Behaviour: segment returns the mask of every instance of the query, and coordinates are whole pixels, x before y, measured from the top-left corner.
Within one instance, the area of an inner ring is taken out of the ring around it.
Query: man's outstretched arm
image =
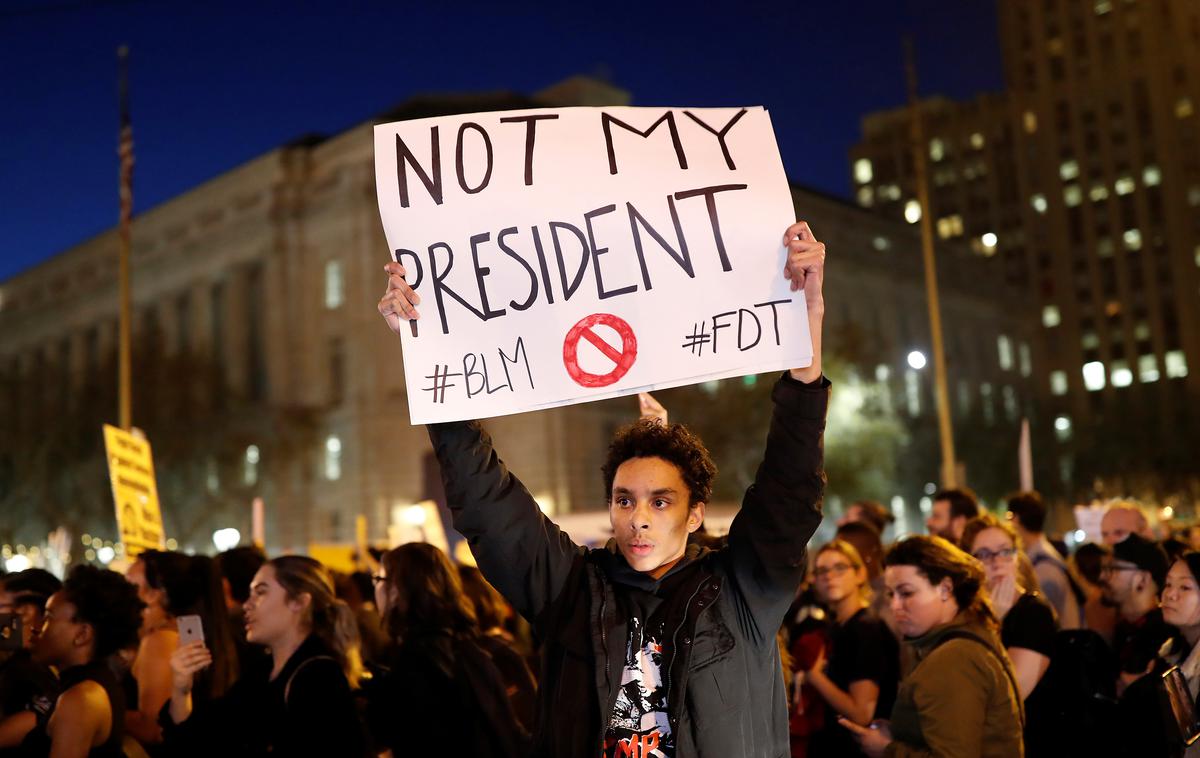
[[[820,523],[825,479],[823,468],[823,436],[829,396],[829,382],[822,376],[821,353],[824,308],[823,291],[825,245],[816,240],[806,222],[798,222],[787,229],[783,237],[789,253],[783,276],[791,280],[792,291],[804,290],[813,350],[813,361],[809,367],[792,369],[780,379],[772,393],[774,408],[763,459],[729,533],[729,555],[732,575],[738,595],[738,624],[755,638],[765,643],[772,640],[804,574],[807,544]]]

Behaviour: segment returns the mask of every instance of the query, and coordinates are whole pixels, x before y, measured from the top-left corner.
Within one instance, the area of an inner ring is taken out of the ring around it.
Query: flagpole
[[[119,289],[119,421],[121,429],[129,431],[132,425],[131,410],[131,294],[130,271],[132,200],[133,145],[129,106],[128,83],[128,47],[123,45],[118,48],[120,129],[118,154],[120,158],[119,184],[120,211],[118,232],[119,242],[119,265],[118,269]]]

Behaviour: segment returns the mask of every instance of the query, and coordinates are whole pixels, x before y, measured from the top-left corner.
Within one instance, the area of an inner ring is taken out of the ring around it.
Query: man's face
[[[660,457],[630,458],[620,465],[615,473],[609,506],[610,520],[620,552],[633,569],[659,579],[683,556],[689,534],[698,529],[703,520],[704,503],[689,507],[689,491],[677,467]]]
[[[81,635],[86,633],[88,625],[76,620],[76,607],[64,597],[61,591],[51,596],[47,603],[41,628],[35,631],[32,642],[32,656],[35,661],[44,665],[60,665],[68,661],[72,650],[81,644]]]
[[[962,527],[958,525],[958,532],[956,536],[954,521],[951,517],[951,508],[949,500],[935,500],[932,507],[931,513],[926,522],[927,531],[933,536],[938,536],[953,542],[957,543]]]
[[[1127,509],[1114,509],[1105,512],[1101,524],[1101,534],[1103,543],[1110,546],[1121,542],[1132,533],[1138,530],[1139,524],[1135,513]]]
[[[1133,595],[1135,585],[1141,578],[1142,571],[1133,564],[1106,556],[1102,565],[1102,586],[1103,594],[1102,598],[1105,603],[1112,606],[1120,606]]]

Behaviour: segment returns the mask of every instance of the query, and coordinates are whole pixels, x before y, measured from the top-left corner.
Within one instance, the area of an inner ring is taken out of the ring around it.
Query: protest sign
[[[120,539],[125,547],[125,555],[131,558],[148,549],[165,549],[165,537],[153,466],[150,443],[144,438],[106,424],[103,429]]]
[[[388,245],[421,301],[415,328],[400,330],[412,424],[495,416],[734,376],[810,365],[812,353],[804,300],[782,276],[786,255],[782,232],[796,219],[768,113],[762,108],[702,109],[612,107],[551,109],[470,114],[384,124],[374,127],[377,195]]]

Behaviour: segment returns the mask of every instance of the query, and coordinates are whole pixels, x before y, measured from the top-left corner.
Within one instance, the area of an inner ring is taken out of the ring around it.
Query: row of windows
[[[1084,386],[1088,391],[1099,391],[1109,384],[1117,388],[1132,386],[1135,376],[1140,384],[1156,383],[1161,377],[1158,359],[1153,353],[1139,356],[1134,366],[1123,360],[1116,360],[1106,367],[1102,361],[1092,361],[1084,364],[1081,370]],[[1172,350],[1164,354],[1163,369],[1167,379],[1185,378],[1188,374],[1186,357],[1182,350]],[[1063,370],[1051,371],[1049,378],[1051,393],[1056,396],[1066,395],[1070,386],[1067,372]]]

